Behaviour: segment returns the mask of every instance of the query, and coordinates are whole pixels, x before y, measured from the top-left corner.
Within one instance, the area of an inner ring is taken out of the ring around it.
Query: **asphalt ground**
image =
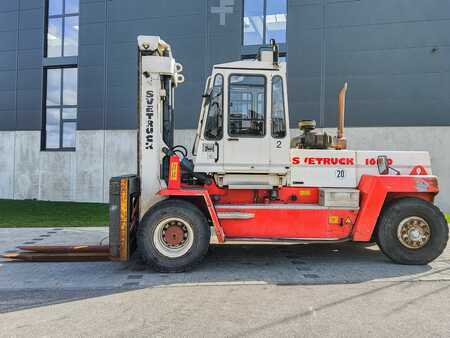
[[[408,336],[413,335],[450,337],[450,249],[430,265],[422,266],[406,266],[394,264],[381,253],[376,245],[352,243],[336,244],[283,246],[251,245],[212,246],[204,262],[192,272],[176,274],[160,274],[141,264],[136,258],[129,262],[31,263],[0,261],[0,336],[258,336]],[[92,244],[107,243],[107,228],[29,228],[25,229],[0,229],[0,252],[13,252],[16,245],[51,244]]]

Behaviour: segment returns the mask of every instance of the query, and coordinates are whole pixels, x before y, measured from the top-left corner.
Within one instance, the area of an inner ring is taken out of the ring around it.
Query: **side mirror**
[[[378,156],[377,159],[377,163],[378,171],[380,175],[388,175],[389,173],[389,168],[388,157],[384,155],[382,156]]]

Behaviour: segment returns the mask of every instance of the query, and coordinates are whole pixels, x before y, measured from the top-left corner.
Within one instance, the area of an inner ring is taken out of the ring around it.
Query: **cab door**
[[[208,92],[205,104],[203,108],[205,111],[200,122],[201,127],[198,144],[196,148],[194,165],[197,172],[221,172],[223,163],[223,145],[224,123],[224,77],[221,73],[214,74],[212,87],[207,90]]]
[[[285,89],[286,87],[285,78],[280,75],[275,75],[271,77],[270,104],[270,132],[271,136],[270,141],[270,159],[271,173],[278,174],[286,174],[289,166],[290,166],[290,141],[287,94]]]
[[[270,136],[267,131],[268,110],[267,105],[268,100],[267,95],[267,77],[263,74],[243,74],[232,74],[228,76],[228,89],[226,97],[227,101],[227,112],[226,135],[224,135],[223,146],[224,150],[223,157],[223,167],[225,172],[246,173],[244,172],[259,173],[267,173],[270,169],[270,153],[269,149],[270,143]]]

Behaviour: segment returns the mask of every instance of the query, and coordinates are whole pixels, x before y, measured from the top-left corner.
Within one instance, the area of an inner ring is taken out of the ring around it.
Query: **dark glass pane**
[[[266,43],[269,43],[271,39],[275,39],[277,43],[286,43],[286,33],[287,11],[287,7],[286,0],[267,0],[266,19]]]
[[[62,18],[49,18],[48,21],[47,44],[47,57],[58,57],[62,56]]]
[[[65,0],[65,13],[68,14],[74,14],[79,12],[79,0]]]
[[[76,144],[76,122],[64,122],[63,125],[63,147],[66,148],[75,148]]]
[[[47,69],[47,85],[46,106],[56,106],[61,104],[61,69]]]
[[[51,149],[60,148],[60,108],[48,108],[46,112],[46,148]]]
[[[245,0],[244,3],[243,30],[243,45],[258,45],[263,43],[264,19],[264,0]]]
[[[219,74],[217,75],[216,76],[214,80],[214,88],[219,87],[223,85],[223,76]]]
[[[206,122],[205,130],[204,134],[206,139],[211,140],[220,140],[223,135],[223,76],[219,74],[215,76],[213,88],[210,97],[208,114]]]
[[[64,56],[78,56],[78,38],[79,24],[78,15],[73,17],[65,17],[64,42]]]
[[[62,118],[65,119],[76,119],[77,117],[77,108],[63,108],[62,114]]]
[[[62,15],[63,13],[63,0],[49,0],[49,3],[48,12],[50,16],[55,15]],[[7,1],[9,0],[5,0]]]
[[[281,76],[275,76],[272,80],[272,136],[275,138],[282,138],[286,135],[286,131],[285,112],[284,103],[283,82]]]
[[[63,105],[77,105],[77,68],[64,68],[63,71]]]
[[[230,77],[229,119],[229,136],[265,136],[265,77],[261,76],[255,76],[235,75]]]

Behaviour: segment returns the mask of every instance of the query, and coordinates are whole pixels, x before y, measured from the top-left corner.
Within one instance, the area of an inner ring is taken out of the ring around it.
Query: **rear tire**
[[[424,265],[434,260],[442,254],[448,242],[449,230],[447,222],[443,214],[436,206],[429,202],[415,198],[405,198],[392,203],[384,210],[377,227],[377,242],[382,252],[392,260],[397,263],[411,265]]]
[[[192,204],[182,200],[174,200],[170,199],[159,203],[147,212],[139,226],[137,237],[138,249],[144,261],[158,271],[163,272],[181,272],[188,271],[201,262],[207,252],[210,239],[210,229],[207,219],[199,209]]]

